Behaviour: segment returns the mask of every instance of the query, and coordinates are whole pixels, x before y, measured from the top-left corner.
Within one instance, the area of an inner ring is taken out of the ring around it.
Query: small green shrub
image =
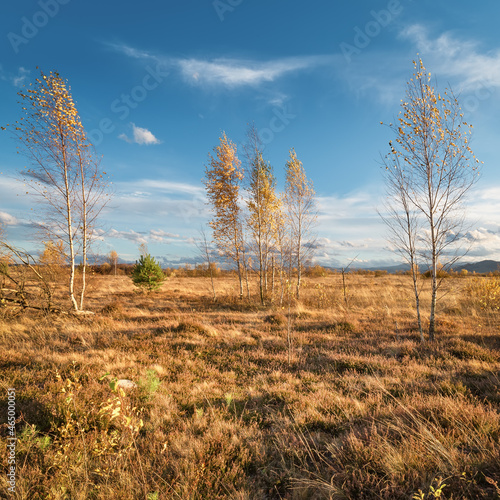
[[[147,254],[148,255],[142,255],[134,267],[132,273],[132,278],[134,285],[150,292],[159,289],[165,279],[165,275],[159,264],[151,255]]]
[[[153,398],[154,395],[160,386],[161,382],[155,370],[148,369],[146,373],[146,378],[139,381],[139,385],[142,390],[144,400],[148,401]]]

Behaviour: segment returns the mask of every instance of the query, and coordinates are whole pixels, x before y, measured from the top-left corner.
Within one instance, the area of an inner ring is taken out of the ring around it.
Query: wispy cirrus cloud
[[[2,65],[0,65],[0,79],[9,82],[16,87],[22,87],[25,83],[31,72],[27,69],[22,66],[18,68],[16,73],[8,72],[3,69]]]
[[[256,86],[268,82],[272,82],[289,74],[309,70],[332,63],[334,59],[330,56],[308,56],[304,57],[294,57],[262,62],[258,61],[219,58],[211,60],[190,59],[176,60],[184,79],[192,84],[201,84],[213,86],[221,85],[228,88],[235,88],[245,86]]]
[[[461,101],[470,112],[478,106],[464,100],[471,97],[476,101],[481,101],[491,97],[494,90],[500,88],[500,46],[492,49],[482,47],[480,43],[473,39],[460,37],[457,33],[448,31],[432,35],[430,29],[420,24],[413,24],[401,28],[396,35],[399,47],[403,43],[408,43],[408,50],[406,54],[400,50],[383,49],[374,55],[375,49],[365,50],[350,63],[339,66],[338,74],[352,92],[360,97],[370,96],[385,104],[395,105],[404,95],[406,82],[412,71],[411,60],[420,55],[426,67],[445,86],[451,86],[456,93],[461,95]]]
[[[102,230],[98,230],[98,237],[103,240],[107,238],[114,239],[120,239],[130,241],[136,244],[147,244],[148,242],[167,243],[173,240],[178,240],[182,237],[180,235],[162,230],[152,229],[148,231],[141,231],[139,232],[131,229],[127,230],[118,230],[114,228],[107,232],[107,233]]]
[[[130,225],[129,227],[142,227],[146,224],[150,227],[161,227],[160,222],[168,225],[170,234],[177,234],[193,224],[197,226],[207,218],[208,212],[204,187],[200,184],[185,182],[171,181],[167,179],[147,179],[132,179],[128,181],[119,181],[114,184],[115,194],[106,215],[109,219],[111,224],[122,229],[128,229],[127,226],[122,227],[120,221],[126,220]],[[119,208],[119,218],[114,219],[115,210]]]
[[[162,242],[167,242],[173,239],[177,239],[180,238],[180,235],[162,230],[150,230],[149,236],[153,241]]]
[[[256,87],[262,84],[275,81],[287,75],[312,70],[319,67],[331,65],[341,58],[336,55],[315,55],[280,58],[266,61],[259,61],[247,59],[229,58],[220,57],[203,59],[199,58],[174,58],[155,54],[125,45],[119,44],[107,44],[112,48],[132,58],[159,63],[164,67],[177,71],[186,82],[195,85],[215,87],[221,87],[232,89],[248,86]]]
[[[106,236],[113,239],[124,239],[132,242],[138,244],[147,243],[147,236],[143,233],[132,230],[125,231],[121,230],[111,229]]]
[[[439,73],[439,77],[453,78],[459,86],[461,91],[475,90],[481,87],[487,86],[496,88],[500,87],[500,48],[482,51],[479,42],[469,39],[462,39],[451,32],[446,32],[434,37],[430,35],[429,29],[418,23],[405,28],[399,33],[399,37],[412,42],[424,59],[424,63],[434,67],[433,71]]]
[[[201,196],[205,194],[205,189],[201,184],[197,185],[184,182],[179,182],[164,180],[144,179],[143,179],[129,183],[121,183],[120,186],[128,191],[128,187],[134,186],[136,188],[143,190],[148,190],[161,191],[165,193],[182,194],[186,194],[196,196]]]

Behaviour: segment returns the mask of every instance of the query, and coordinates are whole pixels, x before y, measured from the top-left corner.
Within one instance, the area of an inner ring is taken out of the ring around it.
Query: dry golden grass
[[[499,498],[500,468],[500,320],[498,310],[484,305],[473,293],[476,288],[474,278],[445,279],[439,314],[437,342],[420,343],[417,332],[409,277],[348,275],[346,302],[339,276],[305,279],[302,302],[291,305],[293,352],[288,365],[287,308],[236,300],[236,282],[224,277],[216,280],[219,302],[212,303],[209,278],[170,278],[159,292],[146,295],[136,293],[129,277],[96,277],[86,306],[97,313],[92,317],[28,314],[0,322],[1,415],[7,415],[7,387],[15,387],[18,416],[17,477],[15,499],[218,499],[380,499],[437,498],[430,487],[441,491],[441,498]],[[131,379],[139,386],[127,394],[115,388],[116,379]],[[1,475],[0,491],[7,491],[6,474]],[[1,440],[7,440],[6,426],[2,426]],[[6,453],[1,454],[1,464],[7,466]]]

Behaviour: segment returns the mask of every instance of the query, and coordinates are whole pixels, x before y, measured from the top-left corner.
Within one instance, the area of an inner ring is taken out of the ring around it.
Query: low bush
[[[500,308],[500,278],[497,277],[493,278],[477,278],[470,282],[466,288],[466,292],[469,299],[471,300],[483,310],[491,310],[498,311]]]
[[[147,254],[148,255],[141,255],[140,259],[134,267],[132,274],[132,278],[134,285],[150,292],[159,289],[165,279],[165,275],[161,267],[151,255]]]

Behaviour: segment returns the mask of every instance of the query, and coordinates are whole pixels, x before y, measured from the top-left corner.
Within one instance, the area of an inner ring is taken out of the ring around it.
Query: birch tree
[[[285,210],[285,205],[284,194],[280,194],[279,206],[274,219],[275,227],[276,249],[276,253],[278,257],[278,270],[280,287],[279,300],[280,307],[283,306],[284,297],[286,286],[286,277],[285,270],[291,268],[291,249],[290,226],[287,214]]]
[[[315,239],[314,228],[316,222],[317,214],[315,202],[315,193],[312,182],[307,179],[306,173],[301,161],[298,159],[294,149],[289,152],[289,159],[286,165],[285,202],[287,215],[287,219],[290,225],[290,241],[291,251],[290,268],[295,267],[297,271],[296,292],[296,298],[300,299],[300,288],[305,260],[312,257]]]
[[[79,178],[79,191],[76,203],[76,212],[78,216],[79,227],[78,238],[80,242],[81,252],[82,280],[79,309],[84,310],[84,300],[86,289],[86,274],[90,244],[93,240],[94,232],[98,224],[97,220],[109,199],[108,185],[104,177],[106,173],[100,171],[100,161],[86,135],[83,126],[79,122],[78,134],[75,138],[77,174]],[[116,261],[115,263],[115,276],[116,272]]]
[[[42,74],[25,90],[19,92],[23,115],[21,119],[9,127],[20,144],[20,151],[29,159],[31,166],[23,171],[22,177],[29,190],[28,193],[37,195],[46,208],[44,216],[45,222],[39,224],[52,241],[62,240],[69,260],[70,272],[68,287],[69,297],[74,310],[82,310],[84,305],[85,283],[85,273],[87,262],[88,246],[92,236],[92,228],[107,199],[105,191],[106,185],[91,145],[87,137],[67,83],[56,73]],[[76,298],[75,287],[76,263],[77,252],[81,252],[82,272],[82,285],[79,305]]]
[[[212,211],[213,217],[209,224],[213,231],[213,240],[221,253],[235,264],[238,274],[240,299],[243,298],[244,245],[243,231],[239,201],[240,195],[240,188],[243,177],[243,172],[240,161],[237,156],[236,146],[228,138],[224,132],[218,145],[214,149],[214,155],[209,154],[209,163],[205,169],[205,178],[204,182],[206,189],[208,201]]]
[[[419,264],[418,241],[418,236],[421,224],[419,214],[409,198],[409,181],[400,165],[398,155],[388,155],[392,163],[387,162],[387,155],[384,159],[387,196],[384,208],[384,214],[378,212],[390,232],[388,240],[396,251],[410,267],[419,333],[422,341],[424,340],[420,308]]]
[[[263,305],[268,294],[269,266],[276,249],[278,214],[280,210],[281,201],[276,194],[276,182],[271,165],[264,161],[256,129],[252,126],[249,130],[248,135],[249,141],[245,148],[245,155],[247,159],[247,168],[249,183],[246,202],[249,213],[247,223],[249,234],[256,257],[258,268],[260,301]]]
[[[396,171],[392,178],[405,180],[401,187],[410,208],[418,213],[423,226],[418,230],[418,241],[422,248],[419,252],[429,266],[431,279],[431,298],[429,328],[429,338],[434,341],[437,297],[440,281],[438,277],[439,261],[446,271],[458,260],[463,251],[460,245],[465,229],[465,211],[464,204],[467,195],[478,177],[480,163],[474,155],[470,146],[471,125],[466,122],[458,101],[450,89],[441,94],[431,85],[431,73],[426,70],[420,58],[414,62],[415,73],[407,84],[406,95],[396,124],[389,125],[395,135],[396,139],[390,143],[391,149],[388,167]],[[406,220],[410,226],[409,232],[413,234],[416,230],[416,218]]]
[[[114,271],[114,276],[116,276],[117,272],[117,266],[119,258],[118,254],[116,250],[111,250],[108,255],[108,261]]]

